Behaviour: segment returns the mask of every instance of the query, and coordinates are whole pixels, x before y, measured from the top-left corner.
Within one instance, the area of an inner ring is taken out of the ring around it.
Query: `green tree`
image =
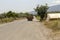
[[[6,16],[9,17],[7,18],[12,17],[12,11],[10,11],[6,13]]]
[[[45,18],[46,20],[47,16],[47,12],[48,8],[47,4],[45,5],[38,6],[40,5],[38,5],[35,9],[35,10],[40,17],[40,21],[41,21]]]
[[[11,17],[15,19],[18,18],[18,14],[14,12],[10,11],[6,13],[6,15],[9,19]]]

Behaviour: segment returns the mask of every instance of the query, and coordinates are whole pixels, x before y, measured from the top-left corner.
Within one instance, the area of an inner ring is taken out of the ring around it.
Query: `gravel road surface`
[[[50,35],[51,30],[46,28],[43,24],[37,21],[35,17],[33,21],[27,21],[26,19],[22,20],[17,20],[13,22],[9,23],[1,24],[0,27],[0,40],[52,40],[49,35]]]

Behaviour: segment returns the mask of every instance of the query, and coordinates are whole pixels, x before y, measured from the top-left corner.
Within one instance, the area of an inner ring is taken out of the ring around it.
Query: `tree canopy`
[[[38,5],[35,9],[35,10],[40,17],[40,20],[42,20],[47,17],[47,12],[48,8],[47,4],[45,5],[38,6],[40,5]]]

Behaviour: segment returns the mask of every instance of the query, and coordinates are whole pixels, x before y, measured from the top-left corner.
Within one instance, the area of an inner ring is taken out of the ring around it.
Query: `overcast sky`
[[[40,5],[44,5],[46,3],[50,6],[56,5],[60,4],[60,0],[0,0],[0,14],[2,12],[6,12],[12,10],[10,11],[21,12],[28,12],[26,11],[30,12],[28,11],[33,11],[33,7],[34,8],[39,4]]]

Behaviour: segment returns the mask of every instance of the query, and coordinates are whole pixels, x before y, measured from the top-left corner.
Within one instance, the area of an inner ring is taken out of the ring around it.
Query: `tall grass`
[[[48,22],[43,23],[47,26],[47,28],[53,29],[51,30],[56,31],[60,30],[60,20],[51,20]]]
[[[12,18],[6,18],[0,19],[0,23],[5,23],[14,21],[15,20],[11,17]]]

